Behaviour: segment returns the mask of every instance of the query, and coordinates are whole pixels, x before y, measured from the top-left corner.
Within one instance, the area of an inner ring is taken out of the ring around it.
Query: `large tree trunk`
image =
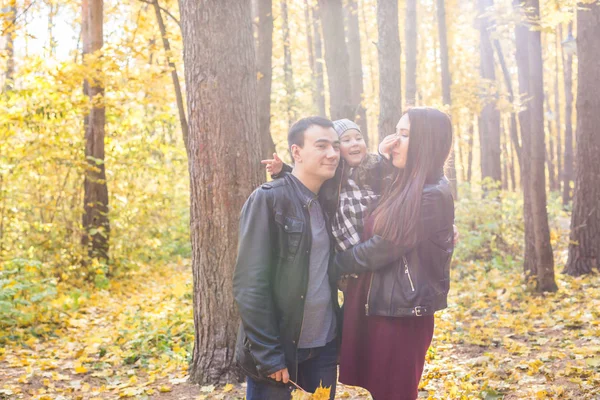
[[[597,63],[600,58],[600,46],[598,40],[600,36],[600,7],[598,3],[586,4],[586,8],[578,8],[577,15],[578,39],[577,37],[578,55],[577,124],[577,155],[575,185],[568,263],[565,272],[574,276],[591,273],[595,269],[600,271],[600,156],[600,135],[598,130],[600,125],[600,93],[597,86],[600,81],[600,70]]]
[[[571,54],[565,56],[563,53],[564,92],[565,90],[565,139],[564,162],[563,185],[563,206],[566,207],[569,205],[571,198],[571,183],[573,180],[573,162],[574,158],[573,151],[572,107],[573,102],[572,73],[572,68],[573,58]],[[572,23],[569,23],[568,28],[568,33],[572,36]]]
[[[351,99],[351,86],[350,81],[349,58],[345,38],[343,20],[343,9],[341,0],[319,0],[320,14],[321,14],[325,48],[325,58],[329,83],[331,119],[335,120],[343,118],[354,119],[355,115]]]
[[[378,125],[380,142],[386,136],[395,132],[395,128],[402,114],[401,83],[400,57],[401,49],[399,37],[398,16],[398,0],[377,0],[378,44],[377,42],[379,65],[379,89],[380,111],[379,121]]]
[[[324,117],[327,115],[325,101],[324,70],[323,65],[324,61],[323,56],[322,30],[321,27],[320,14],[318,4],[312,10],[312,21],[314,29],[315,70],[315,75],[317,91],[317,97],[316,99],[319,115]]]
[[[449,107],[451,106],[451,83],[452,85],[449,63],[449,59],[446,22],[445,0],[437,0],[438,34],[440,45],[441,79],[442,83],[443,103]],[[451,188],[455,199],[459,198],[458,197],[457,176],[455,162],[455,147],[453,142],[446,172],[451,184]]]
[[[188,135],[188,127],[183,96],[180,84],[176,67],[170,56],[171,52],[171,49],[160,7],[158,0],[153,0],[153,4],[163,43],[168,64],[170,69],[175,92],[181,128],[184,142],[186,149],[189,154]]]
[[[358,0],[348,0],[346,8],[347,10],[347,22],[349,64],[351,87],[351,99],[355,117],[354,121],[360,126],[362,134],[368,144],[368,127],[367,123],[366,110],[363,104],[363,95],[364,91],[362,59],[361,52],[360,35],[358,13]]]
[[[82,237],[82,244],[88,248],[88,256],[96,258],[108,259],[110,228],[108,214],[108,194],[105,169],[105,151],[104,147],[105,127],[104,89],[101,77],[102,73],[100,52],[103,46],[103,0],[82,0],[82,35],[84,63],[90,61],[90,56],[95,56],[88,68],[88,76],[84,82],[84,92],[89,98],[89,113],[84,117],[85,139],[85,154],[87,165],[84,182],[84,212],[82,218],[82,223],[84,230]]]
[[[286,92],[286,112],[288,120],[288,126],[290,127],[296,121],[295,102],[295,86],[293,76],[293,68],[291,52],[290,37],[288,13],[287,4],[287,0],[282,0],[280,3],[281,8],[282,26],[282,32],[284,55],[284,63],[283,67],[284,71],[284,81]]]
[[[406,60],[405,83],[405,102],[408,107],[416,105],[416,91],[417,87],[416,80],[417,58],[417,0],[406,0],[405,33],[405,54]]]
[[[523,213],[525,229],[525,234],[524,263],[523,268],[526,279],[535,274],[536,260],[535,238],[531,204],[532,200],[531,197],[530,182],[531,178],[529,156],[531,144],[530,125],[530,116],[529,103],[520,110],[518,116],[521,135],[521,183],[523,188],[524,204],[524,209]],[[527,99],[529,96],[529,82],[528,78],[529,72],[528,38],[529,30],[528,26],[524,23],[517,23],[515,27],[516,51],[516,58],[518,71],[519,91],[520,98]],[[523,17],[520,5],[522,0],[514,0],[514,8],[516,13],[521,13],[521,17]]]
[[[529,182],[531,198],[531,209],[535,240],[536,259],[535,270],[532,275],[536,280],[536,290],[540,292],[557,291],[554,275],[554,265],[553,254],[551,245],[547,211],[545,177],[544,103],[543,68],[541,40],[541,31],[530,29],[528,33],[528,64],[529,68],[528,75],[530,101],[529,106],[530,111],[529,115],[530,129],[529,133],[523,133],[523,137],[530,136],[530,140],[524,142],[524,158],[529,159],[530,167],[530,173]],[[525,5],[529,11],[529,20],[538,23],[539,19],[539,0],[526,0]]]
[[[260,156],[262,158],[266,157],[270,158],[275,151],[275,145],[272,138],[270,130],[271,110],[272,61],[273,29],[272,0],[257,0],[258,23],[256,56],[257,74],[258,79],[257,86],[257,98],[259,130],[261,147]]]
[[[4,34],[6,37],[6,72],[4,78],[3,92],[12,91],[15,68],[14,55],[14,39],[16,27],[16,19],[17,15],[16,0],[10,0],[8,11],[4,17],[6,21],[5,26],[6,31]]]
[[[481,164],[482,178],[488,177],[497,182],[501,182],[501,162],[500,131],[500,118],[499,111],[496,109],[495,94],[493,100],[490,95],[495,91],[486,94],[487,99],[481,113],[480,139],[481,153]],[[481,55],[480,64],[481,76],[488,87],[494,87],[496,83],[495,65],[492,44],[490,38],[490,30],[492,27],[492,21],[486,13],[489,8],[493,6],[493,0],[478,0],[479,23],[480,39],[480,49]]]
[[[239,212],[246,198],[264,177],[259,161],[259,149],[256,145],[260,140],[255,99],[257,82],[253,46],[250,0],[180,0],[186,86],[195,90],[187,90],[190,156],[188,161],[191,192],[190,202],[191,208],[190,221],[192,252],[193,292],[195,339],[189,379],[198,384],[232,382],[238,377],[234,359],[234,350],[239,320],[231,289],[235,262]]]

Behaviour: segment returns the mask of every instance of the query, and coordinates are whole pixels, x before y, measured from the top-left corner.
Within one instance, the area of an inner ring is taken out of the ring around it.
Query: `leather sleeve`
[[[374,235],[369,239],[347,250],[338,253],[335,257],[335,269],[339,275],[368,272],[377,270],[385,267],[397,261],[411,249],[400,246],[378,235]],[[424,191],[422,198],[420,227],[417,242],[426,240],[438,230],[442,209],[442,204],[443,199],[440,192],[434,189],[433,191]]]
[[[269,199],[269,189],[258,188],[246,202],[241,212],[238,245],[238,253],[233,280],[233,292],[240,314],[244,330],[248,339],[250,352],[256,363],[258,372],[265,377],[286,367],[284,354],[280,341],[275,309],[271,292],[272,244],[274,240],[274,220]]]
[[[283,177],[285,174],[290,173],[292,172],[293,168],[292,166],[286,163],[283,163],[282,170],[277,174],[272,174],[270,178],[275,179]]]

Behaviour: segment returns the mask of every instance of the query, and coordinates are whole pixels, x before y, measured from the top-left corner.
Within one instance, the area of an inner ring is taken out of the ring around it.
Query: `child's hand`
[[[276,153],[273,153],[273,159],[270,159],[262,160],[261,163],[266,165],[266,171],[271,175],[278,175],[281,171],[283,168],[283,162],[278,156]]]
[[[397,143],[398,143],[400,139],[399,135],[395,134],[391,134],[391,135],[386,136],[380,144],[379,147],[379,153],[384,157],[389,160],[390,160],[392,150]]]

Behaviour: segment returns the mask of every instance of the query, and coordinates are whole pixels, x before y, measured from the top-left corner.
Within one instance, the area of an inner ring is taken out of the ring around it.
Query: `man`
[[[289,131],[288,142],[295,165],[292,173],[262,186],[253,192],[243,207],[241,215],[237,260],[233,283],[234,296],[242,319],[236,349],[238,362],[247,376],[247,399],[289,399],[295,384],[313,393],[318,386],[331,387],[331,400],[334,396],[337,377],[337,353],[338,311],[336,274],[330,268],[333,252],[329,226],[318,198],[318,193],[323,183],[334,176],[339,160],[339,139],[330,120],[319,117],[309,117],[297,121]]]

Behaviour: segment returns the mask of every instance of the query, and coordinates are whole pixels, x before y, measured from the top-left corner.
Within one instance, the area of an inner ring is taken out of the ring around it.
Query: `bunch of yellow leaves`
[[[331,388],[324,388],[321,386],[316,389],[315,393],[312,394],[308,392],[301,390],[294,390],[292,393],[292,400],[329,400]]]

